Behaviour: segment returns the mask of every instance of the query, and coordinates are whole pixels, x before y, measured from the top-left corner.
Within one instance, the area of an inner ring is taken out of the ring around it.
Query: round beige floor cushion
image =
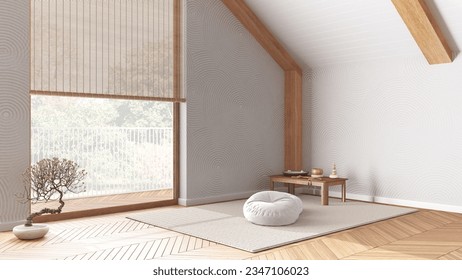
[[[296,222],[303,209],[302,202],[300,198],[294,195],[288,193],[273,191],[262,191],[253,195],[244,203],[243,210],[244,215],[247,220],[255,224],[261,225],[276,226],[287,225]]]

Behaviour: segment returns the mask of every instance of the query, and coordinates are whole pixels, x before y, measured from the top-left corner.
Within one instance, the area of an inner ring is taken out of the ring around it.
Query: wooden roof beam
[[[279,42],[271,33],[248,6],[244,0],[221,0],[234,15],[246,28],[253,36],[272,57],[280,66],[280,67],[286,71],[290,71],[294,70],[301,73],[301,69],[297,63]]]
[[[453,60],[452,52],[444,36],[436,22],[424,0],[391,0],[421,50],[429,64],[451,63]]]

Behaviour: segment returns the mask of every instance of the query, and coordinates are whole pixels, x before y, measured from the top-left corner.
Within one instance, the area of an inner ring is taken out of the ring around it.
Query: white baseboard
[[[449,212],[462,213],[462,206],[457,205],[450,205],[426,202],[407,200],[392,198],[374,196],[357,194],[347,193],[346,195],[347,199],[359,200],[360,201],[373,202],[392,205],[409,207],[416,208],[433,210],[444,211]],[[341,198],[341,192],[330,191],[328,196],[334,197]]]
[[[22,221],[17,221],[4,223],[0,223],[0,232],[9,231],[11,231],[15,226],[23,224],[27,221],[24,220],[20,220]]]
[[[462,206],[456,205],[452,205],[433,203],[417,201],[383,197],[350,193],[346,194],[347,199],[369,202],[373,202],[392,205],[408,207],[423,209],[443,211],[450,212],[458,213],[462,213]],[[306,187],[308,188],[296,188],[295,191],[315,195],[320,195],[320,189],[318,188]],[[341,192],[337,191],[329,191],[329,196],[332,197],[341,198]],[[283,188],[281,187],[276,190],[287,191],[287,188]]]
[[[252,191],[229,194],[214,196],[205,197],[199,198],[194,198],[190,199],[180,198],[178,200],[178,204],[184,206],[192,206],[197,205],[214,203],[228,201],[233,200],[244,199],[248,198],[255,193],[256,193],[263,190],[254,190]]]
[[[392,205],[416,208],[442,211],[458,213],[462,213],[462,206],[450,205],[417,201],[399,199],[358,194],[350,193],[346,194],[347,199],[369,202],[373,202]],[[232,194],[217,196],[213,196],[201,198],[186,199],[180,198],[179,200],[179,204],[185,206],[189,206],[213,203],[232,200],[248,198],[253,194],[262,190],[254,190],[254,191]],[[296,193],[302,192],[307,194],[320,195],[320,191],[319,188],[296,188]],[[330,191],[328,196],[332,197],[341,198],[341,192],[335,191]],[[274,190],[287,192],[287,188],[280,187]]]

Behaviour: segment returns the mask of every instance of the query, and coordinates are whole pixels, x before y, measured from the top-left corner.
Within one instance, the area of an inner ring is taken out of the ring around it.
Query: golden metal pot
[[[312,168],[311,170],[311,174],[314,175],[322,175],[323,173],[323,169],[319,168]]]

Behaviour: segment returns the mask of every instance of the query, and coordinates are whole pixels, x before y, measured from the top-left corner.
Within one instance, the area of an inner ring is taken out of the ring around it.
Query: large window
[[[50,158],[57,156],[74,160],[89,173],[85,181],[87,186],[86,193],[68,194],[66,198],[110,195],[143,191],[166,190],[172,190],[173,186],[173,105],[168,102],[127,100],[84,98],[76,97],[32,96],[32,161],[35,162],[43,158]]]
[[[89,173],[86,180],[87,191],[75,197],[104,196],[125,193],[170,190],[172,200],[176,198],[177,154],[177,103],[185,100],[179,89],[179,0],[31,0],[31,83],[32,105],[32,163],[44,158],[59,157],[74,160]]]

